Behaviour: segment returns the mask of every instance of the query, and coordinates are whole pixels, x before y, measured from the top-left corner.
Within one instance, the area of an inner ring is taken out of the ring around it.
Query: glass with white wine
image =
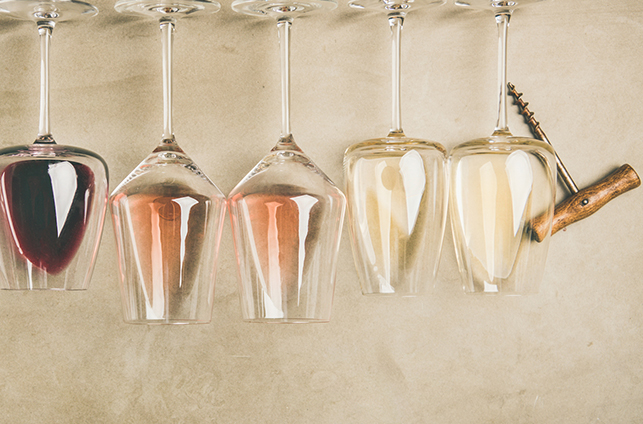
[[[446,219],[447,204],[446,151],[441,144],[426,140],[407,137],[401,128],[401,37],[404,20],[408,11],[421,6],[438,6],[444,4],[444,0],[407,1],[351,0],[349,6],[359,9],[376,9],[386,12],[392,35],[392,128],[386,137],[369,140],[350,146],[345,153],[344,166],[352,248],[363,294],[412,296],[424,293],[433,287],[439,263]]]
[[[456,5],[493,10],[498,29],[499,61],[498,78],[499,103],[496,127],[491,136],[470,141],[454,148],[449,156],[450,178],[450,213],[456,252],[465,292],[475,293],[519,295],[537,292],[543,272],[549,244],[555,202],[556,166],[553,148],[544,142],[530,138],[513,136],[507,125],[507,80],[506,75],[507,33],[513,9],[540,0],[515,0],[510,2],[495,0],[457,0]],[[533,236],[530,222],[537,217],[549,223],[549,230],[541,242]]]

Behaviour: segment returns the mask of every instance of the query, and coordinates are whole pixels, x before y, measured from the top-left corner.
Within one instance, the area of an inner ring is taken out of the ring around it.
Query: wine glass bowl
[[[342,224],[345,200],[343,195],[328,178],[304,153],[295,149],[276,149],[262,159],[229,195],[230,213],[242,286],[241,306],[244,320],[258,322],[325,322],[330,319],[333,295],[337,250],[341,233],[335,229]]]
[[[172,44],[176,18],[219,11],[220,6],[217,2],[201,0],[153,1],[146,0],[117,2],[115,9],[121,13],[158,18],[162,35],[163,59],[164,128],[160,143],[123,181],[109,197],[119,257],[124,322],[135,324],[194,324],[210,322],[213,308],[217,257],[226,205],[226,197],[176,142],[172,122]]]
[[[452,227],[464,290],[469,293],[506,294],[512,295],[537,293],[544,268],[549,242],[549,236],[541,242],[535,241],[529,222],[537,217],[553,217],[555,190],[555,158],[553,150],[548,144],[528,138],[509,136],[495,136],[474,140],[457,146],[451,151],[449,162],[451,173],[451,213]]]
[[[346,177],[346,188],[353,253],[363,294],[413,296],[429,292],[436,278],[445,226],[447,204],[446,193],[446,150],[441,144],[420,139],[395,136],[365,141],[349,147],[345,153],[344,165]]]
[[[97,251],[104,220],[108,187],[107,166],[101,157],[85,149],[53,144],[33,144],[22,146],[16,146],[0,150],[0,272],[0,288],[33,290],[40,289],[67,290],[84,290],[88,287]]]
[[[96,258],[106,210],[108,183],[108,172],[106,162],[97,154],[81,148],[56,144],[50,130],[49,113],[49,50],[52,31],[56,23],[96,15],[97,9],[88,3],[72,0],[50,1],[28,0],[1,0],[0,13],[11,17],[36,22],[40,40],[41,50],[40,119],[38,136],[33,144],[9,147],[0,150],[0,288],[26,290],[83,290],[88,288]]]
[[[148,156],[112,193],[110,201],[120,259],[124,320],[129,323],[165,324],[180,323],[206,323],[210,321],[213,301],[216,264],[225,208],[225,198],[218,188],[204,175],[189,157],[177,149],[159,149]]]

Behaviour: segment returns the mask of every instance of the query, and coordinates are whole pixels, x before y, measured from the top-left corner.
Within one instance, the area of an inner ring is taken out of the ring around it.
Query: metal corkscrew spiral
[[[518,93],[515,87],[512,83],[508,83],[509,92],[514,99],[514,103],[519,107],[519,111],[534,134],[537,138],[553,146],[540,126],[540,124],[534,117],[534,113],[530,111],[527,106],[530,104],[521,99],[523,93]],[[560,177],[572,195],[576,193],[580,190],[579,189],[564,165],[557,153],[555,153],[558,173]]]

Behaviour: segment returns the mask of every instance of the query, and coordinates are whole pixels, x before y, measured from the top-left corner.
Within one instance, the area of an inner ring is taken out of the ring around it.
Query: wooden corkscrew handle
[[[551,235],[569,225],[593,214],[614,198],[641,185],[641,180],[633,168],[628,164],[624,164],[608,176],[592,185],[587,187],[568,197],[555,207]],[[545,238],[549,227],[549,223],[545,215],[533,219],[530,224],[533,234],[533,238],[539,242]]]

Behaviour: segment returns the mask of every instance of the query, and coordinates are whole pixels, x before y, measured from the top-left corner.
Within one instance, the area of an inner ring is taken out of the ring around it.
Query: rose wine
[[[327,310],[318,311],[319,305],[329,308],[332,302],[334,270],[331,265],[334,247],[337,243],[335,231],[327,225],[340,218],[342,210],[329,198],[296,190],[293,186],[273,186],[272,193],[262,193],[243,195],[239,193],[230,198],[230,210],[238,260],[244,289],[252,291],[245,299],[254,301],[243,303],[244,315],[248,318],[282,319],[288,317],[326,317]]]
[[[316,243],[320,229],[320,218],[324,214],[317,197],[305,194],[292,195],[253,194],[243,198],[239,206],[239,218],[244,220],[250,238],[253,244],[250,250],[250,258],[259,273],[258,277],[267,295],[277,303],[281,303],[282,291],[285,296],[296,294],[301,286],[304,275],[314,257]]]
[[[88,166],[74,162],[62,160],[27,160],[9,164],[0,175],[0,185],[2,204],[15,247],[20,254],[33,265],[51,274],[58,274],[66,268],[75,256],[82,241],[88,224],[95,187],[94,173]]]
[[[131,301],[143,308],[138,313],[148,319],[166,319],[179,316],[186,317],[185,311],[194,308],[192,304],[198,300],[195,295],[200,285],[210,286],[209,279],[214,277],[214,269],[207,269],[216,253],[218,240],[212,240],[213,231],[218,233],[221,214],[213,215],[213,200],[186,187],[155,185],[142,192],[130,194],[118,193],[112,201],[120,253],[128,257],[129,261],[121,261],[121,267],[130,288]],[[207,293],[199,301],[211,301],[211,293]]]

